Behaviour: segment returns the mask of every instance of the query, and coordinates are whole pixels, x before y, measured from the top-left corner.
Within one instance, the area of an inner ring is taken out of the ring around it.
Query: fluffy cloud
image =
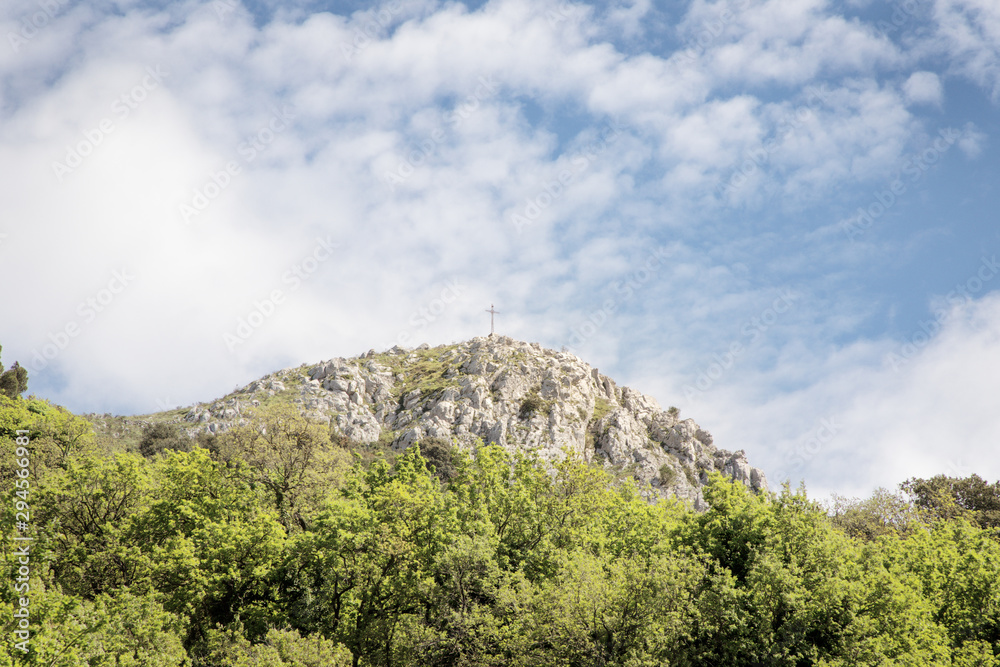
[[[917,104],[927,104],[940,106],[943,96],[943,90],[939,77],[932,72],[921,71],[912,73],[903,86],[904,94],[909,102]]]
[[[735,341],[747,345],[731,372],[684,408],[768,467],[781,467],[770,445],[790,448],[831,414],[856,436],[863,428],[893,444],[908,433],[865,423],[864,402],[851,403],[859,386],[904,395],[881,365],[890,342],[884,333],[858,333],[874,312],[872,292],[834,296],[861,265],[834,223],[866,200],[935,129],[922,106],[940,102],[940,73],[914,64],[931,46],[906,52],[863,21],[845,18],[829,2],[693,2],[672,25],[646,1],[599,8],[569,3],[498,0],[473,11],[460,4],[392,3],[347,16],[290,8],[255,17],[237,3],[165,3],[119,3],[114,13],[65,2],[19,49],[1,50],[0,195],[4,200],[0,261],[32,287],[6,293],[0,330],[6,359],[36,364],[31,387],[76,409],[141,411],[212,398],[276,368],[395,344],[458,340],[485,332],[485,307],[495,302],[503,332],[556,347],[567,344],[601,369],[671,401]],[[980,11],[972,33],[957,29],[975,13],[956,2],[941,4],[937,48],[967,38],[955,68],[988,82],[988,52],[989,10]],[[944,333],[900,374],[926,390],[931,359]],[[16,35],[38,4],[9,3],[0,23]],[[959,143],[968,156],[987,150],[986,133],[971,126]],[[666,26],[672,46],[654,46],[646,20]],[[767,313],[786,292],[799,299],[773,323]],[[822,481],[853,471],[816,465],[802,470]],[[891,403],[889,421],[906,420],[902,406]],[[957,314],[946,331],[963,333]],[[831,449],[855,442],[839,434]],[[672,369],[651,379],[648,368]]]
[[[910,477],[943,474],[966,476],[974,472],[986,478],[1000,478],[994,446],[1000,436],[1000,423],[992,409],[994,380],[1000,369],[1000,296],[995,293],[976,299],[955,294],[952,299],[957,305],[943,305],[937,316],[924,317],[904,339],[860,342],[829,351],[820,359],[804,348],[785,348],[783,362],[762,373],[759,365],[749,374],[739,367],[749,360],[738,356],[732,365],[724,354],[712,361],[721,367],[715,384],[682,404],[688,413],[713,432],[718,446],[735,449],[750,443],[751,458],[770,475],[772,483],[806,481],[812,496],[864,495],[877,486],[890,488]],[[684,386],[697,381],[690,377],[677,380],[645,378],[658,394],[681,398]],[[989,280],[1000,280],[1000,268],[994,258],[986,258],[977,270]],[[781,382],[797,388],[779,395],[761,396],[759,387]],[[785,373],[791,368],[807,372],[812,377],[792,378]],[[752,348],[744,355],[754,357]]]
[[[968,77],[991,92],[995,101],[1000,95],[1000,6],[990,0],[935,0],[934,11],[941,48],[948,54],[954,70]]]

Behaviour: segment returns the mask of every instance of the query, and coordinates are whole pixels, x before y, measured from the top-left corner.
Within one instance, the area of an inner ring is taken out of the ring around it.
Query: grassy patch
[[[602,397],[598,396],[595,401],[595,406],[593,414],[587,426],[586,435],[586,444],[589,449],[597,446],[597,439],[604,436],[608,429],[607,425],[603,431],[598,432],[598,425],[601,419],[612,411],[612,405],[608,400]]]
[[[449,345],[421,350],[415,350],[406,355],[392,355],[384,353],[375,355],[372,360],[388,369],[397,379],[393,386],[393,396],[398,399],[415,390],[419,390],[423,399],[439,394],[449,387],[457,385],[453,378],[443,377],[454,365],[454,358],[442,359],[442,355],[450,350],[455,349],[458,345]],[[416,357],[414,361],[407,361],[411,356]]]
[[[528,355],[523,351],[517,350],[507,356],[505,360],[508,364],[515,365],[519,363],[524,362],[528,360]]]
[[[595,401],[595,406],[593,414],[591,418],[591,422],[595,423],[611,412],[613,408],[610,402],[606,399],[604,397],[598,396]]]
[[[399,435],[398,431],[387,429],[381,429],[378,440],[375,443],[376,446],[383,449],[389,449],[394,441]]]

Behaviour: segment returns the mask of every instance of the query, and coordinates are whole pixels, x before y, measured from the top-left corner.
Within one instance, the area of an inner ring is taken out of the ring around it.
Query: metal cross
[[[494,333],[494,315],[500,312],[494,310],[494,306],[495,305],[491,304],[491,308],[484,312],[489,312],[491,315],[491,337]]]

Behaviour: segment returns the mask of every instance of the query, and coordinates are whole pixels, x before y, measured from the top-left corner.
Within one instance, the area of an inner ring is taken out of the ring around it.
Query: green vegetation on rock
[[[414,350],[404,354],[379,353],[369,358],[389,370],[397,379],[393,389],[394,396],[400,398],[418,389],[423,399],[438,394],[448,387],[458,385],[454,379],[445,376],[451,369],[454,375],[458,374],[457,368],[453,368],[453,361],[444,357],[447,352],[458,347],[455,345],[445,345],[432,348]]]
[[[522,420],[528,420],[537,414],[542,415],[549,415],[555,403],[551,400],[542,399],[539,393],[541,387],[534,387],[528,391],[522,400],[519,406],[518,417]]]
[[[590,421],[595,424],[612,411],[613,407],[611,403],[606,399],[604,397],[598,396],[595,401],[595,406],[593,414]]]
[[[659,469],[659,478],[661,486],[670,486],[677,480],[677,473],[675,469],[668,464],[663,464]]]

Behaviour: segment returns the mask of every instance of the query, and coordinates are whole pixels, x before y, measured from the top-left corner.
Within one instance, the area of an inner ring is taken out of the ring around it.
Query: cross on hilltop
[[[485,311],[491,313],[491,331],[490,335],[492,336],[494,333],[494,315],[500,312],[494,310],[494,306],[495,305],[491,304],[491,308]]]

